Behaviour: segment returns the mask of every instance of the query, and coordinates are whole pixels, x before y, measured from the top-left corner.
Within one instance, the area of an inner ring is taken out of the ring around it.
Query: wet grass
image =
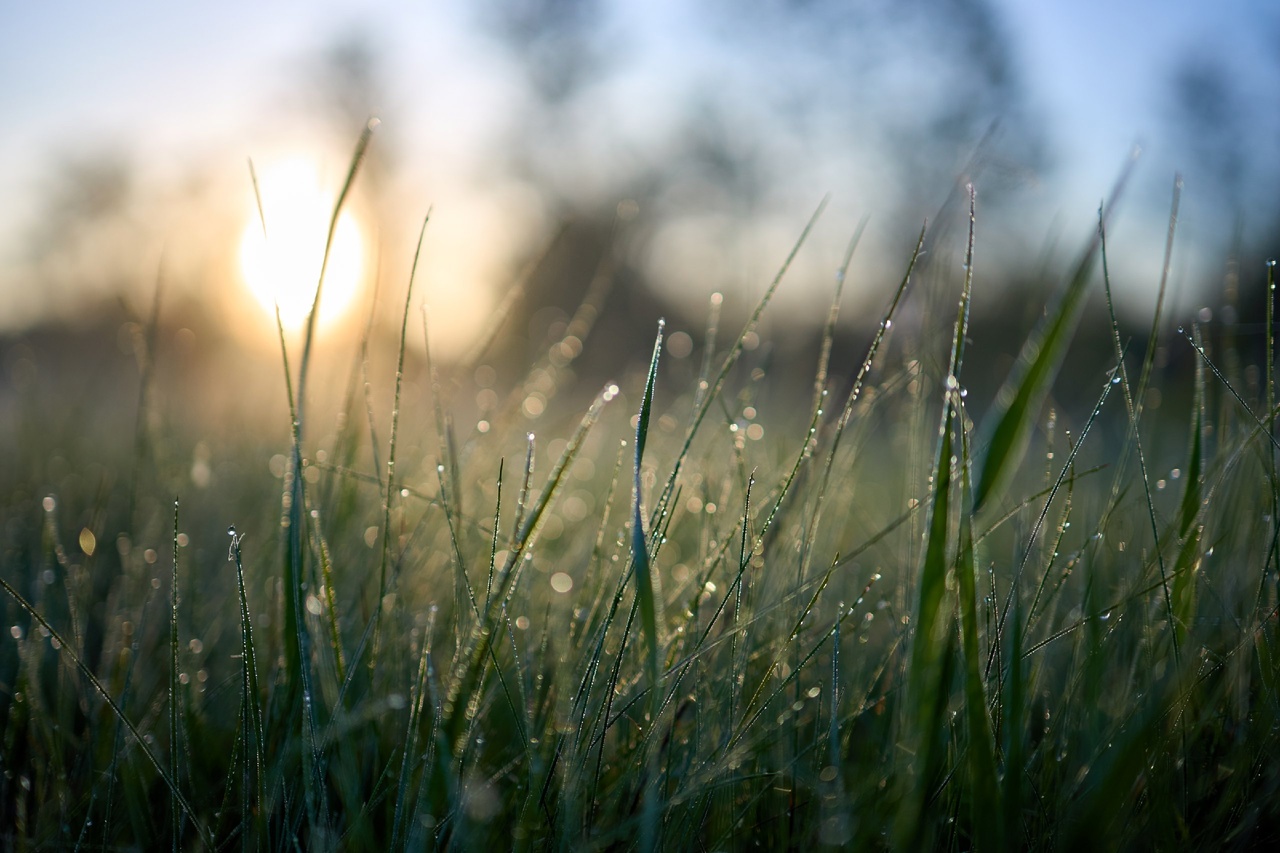
[[[228,849],[772,848],[1253,848],[1275,840],[1280,797],[1276,581],[1280,538],[1271,305],[1255,306],[1265,328],[1261,357],[1207,327],[1172,334],[1159,310],[1146,341],[1127,340],[1109,311],[1110,370],[1092,377],[1062,370],[1092,288],[1112,307],[1104,215],[990,407],[972,412],[965,378],[971,306],[984,299],[980,207],[972,191],[961,244],[924,258],[925,230],[884,295],[879,323],[858,360],[832,365],[837,320],[854,239],[838,275],[810,377],[775,376],[757,343],[761,320],[811,225],[726,346],[716,298],[697,353],[673,356],[660,325],[650,358],[577,405],[571,372],[607,287],[591,287],[585,309],[473,420],[476,374],[504,316],[463,363],[406,368],[412,319],[406,306],[391,376],[376,375],[367,335],[350,356],[350,381],[333,414],[319,408],[310,328],[295,375],[281,334],[286,394],[280,431],[221,442],[219,477],[195,477],[172,449],[192,436],[157,437],[145,422],[165,398],[149,357],[142,359],[139,428],[114,467],[98,463],[59,481],[48,458],[81,458],[104,441],[90,420],[42,446],[36,405],[19,405],[12,417],[23,446],[7,460],[0,653],[1,835],[6,847]],[[1084,381],[1094,405],[1067,412],[1054,401],[1062,383]],[[1159,348],[1184,351],[1187,370],[1156,362]]]

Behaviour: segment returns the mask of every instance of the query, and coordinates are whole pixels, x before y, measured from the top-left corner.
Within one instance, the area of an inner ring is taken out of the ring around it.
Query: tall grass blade
[[[671,472],[655,508],[655,518],[665,514],[680,474],[686,461],[695,436],[733,368],[744,349],[746,339],[755,329],[794,260],[825,209],[829,199],[824,197],[815,210],[751,314],[723,362],[715,380],[708,385],[703,394],[704,379],[700,383],[685,440],[675,459]],[[718,302],[713,298],[713,308],[718,306]]]
[[[979,511],[1000,494],[1019,465],[1043,401],[1055,379],[1083,309],[1094,261],[1101,243],[1096,232],[1079,260],[1063,292],[1024,346],[1013,371],[1000,391],[984,425],[986,453],[978,475],[974,498],[975,511]],[[1131,158],[1114,187],[1107,208],[1108,214],[1114,207],[1131,173],[1135,158]]]
[[[952,339],[930,495],[925,548],[920,564],[908,678],[908,725],[916,750],[914,777],[898,817],[897,836],[906,847],[915,848],[923,841],[920,817],[924,811],[930,786],[940,774],[940,745],[937,725],[949,694],[950,664],[948,657],[953,646],[950,615],[944,609],[950,553],[952,549],[952,484],[956,466],[956,436],[964,430],[959,403],[959,380],[968,329],[973,274],[971,265],[976,217],[976,194],[970,185],[970,225],[966,272]]]
[[[169,714],[169,773],[175,783],[180,779],[179,768],[179,751],[180,736],[178,724],[178,706],[179,702],[178,681],[179,666],[178,655],[179,644],[178,635],[178,565],[179,543],[179,500],[175,497],[173,510],[172,569],[171,573],[169,649],[170,653],[168,710]],[[170,791],[170,841],[172,851],[180,850],[181,822],[181,811],[178,804],[176,787]]]
[[[1166,615],[1170,626],[1175,662],[1180,664],[1180,646],[1178,625],[1175,613],[1162,549],[1151,484],[1141,437],[1141,399],[1135,402],[1123,356],[1123,351],[1113,303],[1107,255],[1105,216],[1104,210],[1100,207],[1098,234],[1101,255],[1104,287],[1117,363],[1116,374],[1120,381],[1130,422],[1129,430],[1137,455],[1152,538],[1152,546],[1158,566],[1164,594]],[[1148,356],[1153,356],[1148,346]]]
[[[1204,492],[1205,376],[1203,362],[1196,361],[1188,453],[1185,469],[1185,485],[1177,517],[1177,533],[1181,543],[1173,570],[1172,603],[1177,631],[1185,639],[1194,617],[1196,580],[1202,554],[1201,541],[1204,527],[1200,522],[1205,504]]]
[[[643,456],[648,434],[654,388],[662,345],[665,322],[660,320],[651,358],[637,423],[635,450],[632,538],[633,564],[636,577],[642,628],[645,634],[645,645],[648,677],[651,690],[656,690],[658,675],[659,645],[657,605],[642,512],[642,488],[641,477]]]
[[[265,744],[262,701],[254,639],[245,583],[242,550],[243,534],[238,534],[232,525],[227,531],[231,538],[228,555],[235,567],[239,606],[241,650],[242,690],[241,705],[245,729],[241,736],[244,746],[242,776],[242,799],[241,830],[242,848],[262,847],[267,806],[266,779],[263,765]],[[253,835],[245,824],[252,817]],[[254,800],[249,801],[251,790]]]
[[[393,398],[393,408],[390,429],[386,484],[383,503],[383,532],[380,552],[378,593],[375,608],[375,620],[373,648],[370,658],[370,666],[376,666],[381,646],[381,628],[386,599],[388,594],[388,567],[392,540],[391,521],[392,506],[396,492],[396,476],[395,467],[405,355],[407,348],[407,331],[413,288],[426,229],[430,219],[430,210],[423,220],[416,246],[408,283],[402,315]]]

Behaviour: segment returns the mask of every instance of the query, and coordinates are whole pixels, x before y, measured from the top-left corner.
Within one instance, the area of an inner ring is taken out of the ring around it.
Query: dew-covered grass
[[[1089,318],[1087,293],[1111,303],[1104,218],[1063,277],[1044,281],[1045,309],[995,398],[975,410],[969,394],[970,308],[984,301],[981,206],[971,193],[965,227],[926,255],[922,230],[897,279],[878,286],[879,319],[854,360],[835,364],[833,342],[854,240],[836,278],[806,377],[771,373],[759,325],[777,288],[787,286],[788,257],[742,326],[727,328],[718,296],[678,356],[659,325],[652,352],[635,353],[634,368],[597,389],[573,380],[596,304],[541,343],[524,373],[501,380],[486,360],[504,316],[464,360],[420,360],[407,341],[449,318],[405,314],[385,365],[368,339],[344,354],[284,348],[274,428],[221,430],[177,412],[155,316],[139,326],[134,392],[99,417],[28,376],[6,412],[0,661],[1,839],[11,849],[785,849],[824,846],[901,849],[1255,848],[1275,840],[1280,812],[1277,567],[1280,506],[1269,267],[1266,304],[1239,308],[1265,331],[1246,342],[1211,324],[1179,327],[1158,309],[1147,339],[1124,338],[1114,313]],[[1081,322],[1104,324],[1106,371],[1063,370]]]

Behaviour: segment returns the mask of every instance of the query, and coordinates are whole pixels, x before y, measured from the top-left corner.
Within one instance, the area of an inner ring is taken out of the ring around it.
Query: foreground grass
[[[340,848],[791,848],[821,845],[886,848],[1254,847],[1275,839],[1280,798],[1276,575],[1278,507],[1271,306],[1260,366],[1227,338],[1214,350],[1198,328],[1170,337],[1158,315],[1148,341],[1123,341],[1112,319],[1111,371],[1095,377],[1095,407],[1069,413],[1047,403],[1092,285],[1107,293],[1104,231],[1084,250],[989,410],[974,423],[964,382],[970,302],[982,298],[972,206],[963,263],[924,265],[919,246],[884,297],[884,316],[860,363],[829,365],[844,272],[839,277],[808,395],[749,347],[786,264],[736,337],[719,329],[717,301],[696,355],[671,364],[660,329],[647,369],[608,385],[560,428],[568,381],[592,312],[574,318],[502,398],[492,391],[475,426],[452,421],[471,406],[473,362],[424,372],[425,409],[405,400],[406,310],[388,415],[352,380],[331,432],[311,401],[311,340],[284,359],[291,430],[270,478],[253,437],[227,446],[255,463],[193,496],[149,497],[147,485],[196,482],[141,428],[128,461],[49,494],[36,449],[7,499],[0,696],[5,847]],[[1160,346],[1192,355],[1193,393],[1154,362]],[[70,438],[89,446],[101,440],[90,424]],[[550,408],[529,431],[530,398]],[[921,321],[893,322],[912,299]],[[1155,390],[1167,400],[1156,416],[1144,411]],[[38,449],[40,424],[18,425]]]

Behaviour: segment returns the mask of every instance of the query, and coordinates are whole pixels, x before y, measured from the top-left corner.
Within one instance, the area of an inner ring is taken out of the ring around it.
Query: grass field
[[[903,257],[901,280],[883,284],[879,329],[856,362],[829,364],[845,273],[838,275],[819,356],[805,379],[774,375],[754,341],[786,262],[743,327],[726,328],[715,300],[692,352],[673,359],[659,326],[653,350],[594,396],[571,380],[598,305],[588,304],[509,381],[496,381],[482,345],[457,364],[424,364],[405,342],[425,329],[406,309],[399,342],[320,353],[311,335],[263,368],[290,378],[283,392],[259,406],[238,368],[205,371],[196,387],[155,317],[130,327],[133,375],[98,372],[82,386],[55,377],[56,349],[10,348],[5,424],[0,672],[0,836],[6,849],[805,849],[818,845],[883,849],[1251,849],[1276,841],[1280,818],[1277,567],[1280,506],[1271,304],[1241,306],[1242,319],[1266,330],[1246,346],[1214,326],[1174,329],[1158,310],[1148,339],[1124,340],[1114,318],[1104,320],[1106,373],[1061,371],[1090,294],[1109,296],[1103,233],[1045,291],[1045,312],[994,400],[971,412],[965,366],[971,302],[984,299],[980,207],[972,207],[948,254]],[[1067,411],[1056,401],[1083,393],[1092,403]]]

